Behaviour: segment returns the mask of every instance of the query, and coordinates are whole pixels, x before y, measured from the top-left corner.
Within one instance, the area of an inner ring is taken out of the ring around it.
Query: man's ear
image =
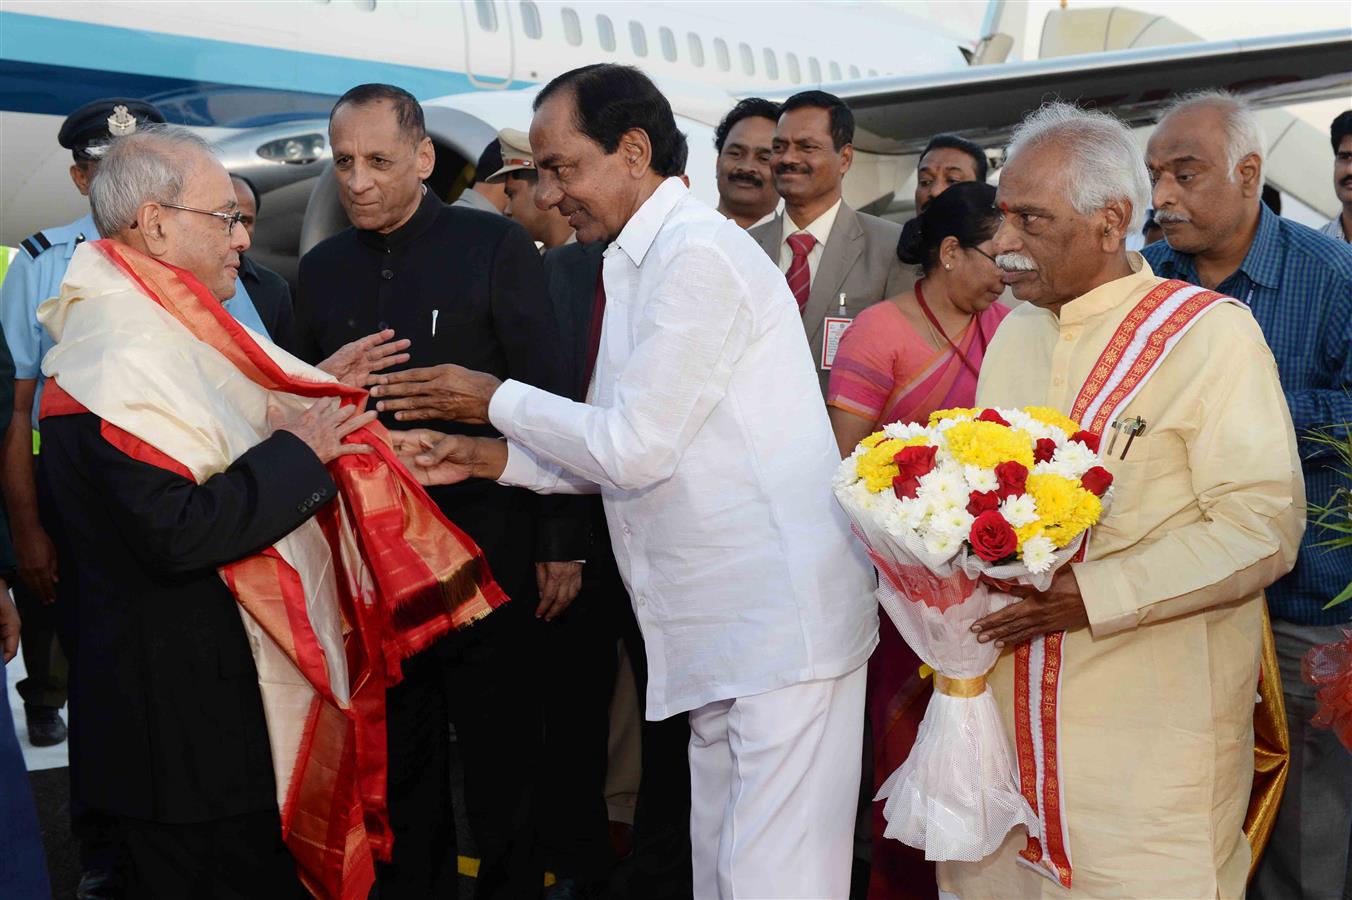
[[[853,161],[854,149],[852,144],[847,144],[840,150],[841,162],[841,172],[842,178],[850,169]]]
[[[90,191],[90,185],[92,181],[92,174],[83,166],[77,163],[71,165],[69,172],[71,178],[75,186],[82,196],[88,196]]]
[[[651,142],[647,134],[643,129],[633,128],[622,135],[617,151],[630,172],[631,177],[642,177],[651,168],[652,154]]]
[[[1235,175],[1246,198],[1258,197],[1262,190],[1262,161],[1258,154],[1251,153],[1240,160],[1235,169]]]
[[[163,256],[167,252],[168,240],[165,228],[167,218],[165,209],[155,202],[147,201],[138,208],[135,221],[132,226],[139,234],[148,254],[155,257]]]
[[[1102,248],[1106,252],[1114,252],[1123,244],[1131,221],[1132,205],[1130,201],[1122,199],[1110,200],[1100,212],[1102,223],[1098,237]]]
[[[425,181],[433,172],[435,165],[435,146],[429,137],[423,137],[415,150],[418,176],[420,180]]]

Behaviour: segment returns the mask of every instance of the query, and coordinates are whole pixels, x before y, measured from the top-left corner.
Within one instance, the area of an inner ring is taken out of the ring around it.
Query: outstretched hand
[[[474,477],[495,480],[501,477],[507,458],[507,447],[505,442],[491,438],[450,435],[428,429],[412,429],[390,431],[393,449],[415,478],[423,485],[452,485]]]
[[[394,412],[397,421],[435,420],[449,420],[472,424],[487,424],[489,403],[501,382],[496,377],[451,364],[411,369],[394,373],[372,376],[371,395],[378,400],[376,409],[382,412]]]
[[[395,332],[389,328],[346,344],[317,366],[346,385],[364,389],[373,383],[374,374],[390,367],[407,362],[411,357],[406,351],[412,343],[407,339],[394,340]]]

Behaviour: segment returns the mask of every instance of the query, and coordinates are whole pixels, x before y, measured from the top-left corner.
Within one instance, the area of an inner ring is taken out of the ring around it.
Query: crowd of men
[[[665,97],[636,69],[594,65],[560,76],[539,94],[530,133],[506,128],[478,159],[472,184],[450,205],[426,187],[437,157],[416,98],[394,85],[357,85],[334,104],[328,129],[339,196],[351,224],[301,258],[297,289],[247,255],[263,197],[141,100],[99,100],[71,113],[58,137],[92,215],[23,240],[0,285],[0,321],[15,370],[0,476],[18,563],[7,573],[18,615],[0,598],[7,659],[16,622],[28,677],[19,683],[30,743],[49,746],[70,738],[72,826],[80,844],[80,897],[304,896],[283,833],[253,640],[216,568],[262,551],[342,494],[319,465],[356,452],[347,437],[367,424],[353,407],[277,414],[271,435],[224,470],[189,479],[113,437],[92,402],[42,366],[71,308],[48,298],[98,300],[67,277],[81,245],[113,241],[193,275],[246,331],[319,377],[370,391],[373,412],[441,512],[474,542],[510,603],[406,658],[385,702],[389,851],[374,853],[379,898],[456,896],[457,830],[472,837],[477,897],[846,897],[856,865],[866,662],[877,640],[872,575],[828,489],[839,457],[824,406],[836,322],[909,289],[917,275],[898,260],[899,224],[850,208],[841,191],[853,159],[854,118],[845,102],[822,91],[738,102],[716,129],[718,210],[690,196],[686,146]],[[1249,889],[1258,897],[1339,897],[1345,888],[1352,826],[1352,755],[1311,724],[1316,696],[1299,674],[1307,650],[1338,638],[1352,607],[1323,608],[1352,578],[1352,556],[1303,523],[1303,503],[1329,503],[1341,487],[1335,457],[1313,435],[1352,423],[1352,111],[1331,125],[1340,213],[1320,235],[1261,204],[1265,143],[1251,110],[1225,94],[1182,102],[1156,128],[1144,157],[1120,122],[1057,104],[1033,115],[1016,136],[999,183],[998,263],[1021,306],[996,335],[981,381],[981,403],[1064,407],[1123,316],[1162,276],[1242,300],[1199,320],[1140,401],[1153,427],[1116,473],[1120,493],[1095,557],[991,627],[988,639],[1071,631],[1084,684],[1117,685],[1116,700],[1068,692],[1068,739],[1088,742],[1066,769],[1077,894],[1237,896],[1250,873],[1241,826],[1252,775],[1252,707],[1265,607],[1277,642],[1290,735],[1290,772],[1270,843]],[[984,863],[945,866],[913,895],[1026,896],[1037,888],[1012,839]],[[956,183],[988,180],[986,152],[958,135],[936,135],[918,160],[917,211]],[[451,741],[463,766],[465,822],[457,829],[451,798]],[[1149,207],[1165,239],[1129,253]],[[50,891],[38,865],[15,890]],[[1077,767],[1098,752],[1113,754],[1097,776]]]

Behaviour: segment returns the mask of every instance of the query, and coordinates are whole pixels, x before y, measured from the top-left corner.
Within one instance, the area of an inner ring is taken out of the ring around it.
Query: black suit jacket
[[[304,522],[337,493],[325,467],[305,444],[287,431],[272,435],[202,484],[128,456],[101,436],[101,419],[88,413],[47,418],[43,422],[42,481],[44,524],[56,543],[59,563],[58,604],[62,642],[70,661],[70,744],[72,789],[89,807],[102,812],[168,823],[193,823],[276,808],[275,788],[269,744],[254,663],[235,600],[216,568],[266,548]]]
[[[242,255],[239,276],[249,294],[260,317],[274,343],[293,354],[293,304],[289,285],[281,275],[254,261],[246,255]]]
[[[409,368],[451,363],[567,395],[570,385],[539,253],[522,227],[503,216],[445,204],[429,191],[409,221],[388,235],[348,228],[316,246],[301,259],[295,333],[298,355],[312,363],[323,359],[346,343],[386,327],[411,340]],[[584,559],[587,544],[567,510],[578,505],[575,497],[540,498],[530,492],[481,480],[428,491],[444,512],[482,547],[497,581],[516,602],[510,606],[520,612],[535,608],[535,561]],[[445,432],[497,436],[491,426],[474,426],[445,421],[402,423],[385,413],[381,421],[389,428],[424,426]]]
[[[600,241],[588,244],[570,243],[551,249],[543,255],[567,370],[570,375],[570,387],[566,395],[576,401],[585,402],[591,374],[588,370],[591,328],[595,307],[597,282],[601,270],[606,242]],[[599,494],[580,497],[579,526],[586,535],[589,543],[586,559],[589,565],[598,564],[614,567],[613,554],[601,499]]]

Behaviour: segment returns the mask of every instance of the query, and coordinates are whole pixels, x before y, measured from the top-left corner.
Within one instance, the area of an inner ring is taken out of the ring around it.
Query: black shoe
[[[57,707],[31,705],[25,705],[25,709],[29,742],[35,747],[56,746],[67,739],[67,727],[61,718]]]
[[[75,895],[78,900],[120,900],[124,893],[123,880],[119,872],[113,869],[88,869],[83,872]]]

